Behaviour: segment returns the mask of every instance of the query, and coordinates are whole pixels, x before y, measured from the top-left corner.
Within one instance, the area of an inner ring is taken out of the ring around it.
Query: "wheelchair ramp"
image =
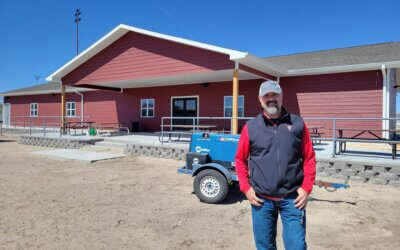
[[[91,162],[91,163],[97,161],[124,157],[127,155],[123,154],[108,153],[100,152],[95,152],[85,151],[77,149],[61,149],[57,150],[50,150],[33,152],[34,154],[51,157],[61,158],[75,160]]]

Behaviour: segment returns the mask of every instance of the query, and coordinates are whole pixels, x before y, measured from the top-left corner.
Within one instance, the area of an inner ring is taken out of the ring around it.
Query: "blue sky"
[[[394,41],[400,41],[400,1],[390,0],[263,0],[256,1],[230,0],[200,0],[196,1],[182,0],[167,1],[159,0],[136,1],[122,0],[0,0],[0,28],[1,32],[0,47],[0,92],[30,86],[36,84],[34,75],[41,75],[39,82],[44,82],[46,77],[75,56],[75,33],[74,12],[78,7],[82,13],[79,28],[79,37],[80,51],[88,47],[120,23],[229,48],[247,51],[259,56],[281,55],[302,52]]]

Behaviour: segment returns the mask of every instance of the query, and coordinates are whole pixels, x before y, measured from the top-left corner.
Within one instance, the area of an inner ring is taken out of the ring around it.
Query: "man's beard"
[[[263,104],[262,106],[264,110],[268,115],[273,116],[280,114],[280,110],[281,110],[279,106],[278,105],[277,101],[270,101],[266,103],[268,104]]]

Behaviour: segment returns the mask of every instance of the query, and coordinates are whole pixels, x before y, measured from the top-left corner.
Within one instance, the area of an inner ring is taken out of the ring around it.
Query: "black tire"
[[[206,203],[215,204],[222,202],[226,197],[228,193],[229,189],[228,182],[225,176],[219,172],[215,170],[211,169],[203,170],[197,174],[194,180],[194,189],[195,193],[199,200]]]

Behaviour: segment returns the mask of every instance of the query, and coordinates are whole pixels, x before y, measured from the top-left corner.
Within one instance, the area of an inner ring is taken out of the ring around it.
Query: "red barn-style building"
[[[267,79],[279,80],[284,92],[284,105],[289,112],[299,114],[306,118],[319,117],[337,117],[382,118],[395,117],[397,76],[400,68],[400,42],[395,42],[264,58],[247,53],[162,34],[125,25],[119,25],[101,39],[49,76],[45,84],[3,93],[4,98],[3,121],[4,125],[16,125],[17,117],[62,116],[61,99],[62,86],[66,86],[66,116],[72,118],[76,116],[85,116],[98,123],[124,123],[128,126],[134,122],[139,123],[139,131],[160,131],[161,117],[167,116],[228,117],[232,115],[232,102],[233,80],[238,77],[238,116],[253,117],[261,111],[257,98],[259,84]],[[395,125],[384,121],[372,121],[364,124],[381,128],[388,128]],[[361,126],[359,122],[355,121],[345,126]],[[328,128],[330,121],[318,121]],[[41,125],[42,120],[38,119],[33,122]]]

